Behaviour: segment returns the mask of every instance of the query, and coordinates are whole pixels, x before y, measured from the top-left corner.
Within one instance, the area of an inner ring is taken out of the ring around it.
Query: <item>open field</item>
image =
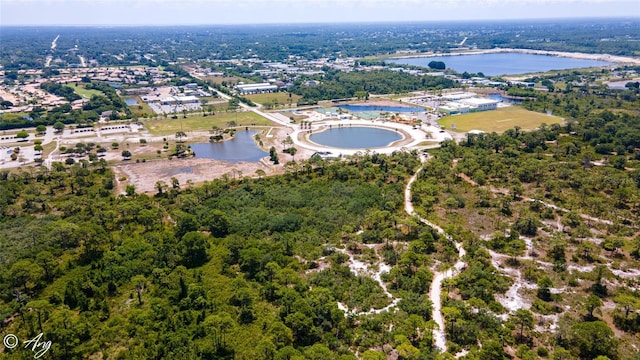
[[[246,97],[251,100],[257,103],[265,105],[273,105],[276,103],[279,105],[289,105],[289,94],[285,92],[277,92],[275,93],[267,93],[248,95]],[[290,103],[295,105],[300,98],[300,96],[295,94],[291,94],[291,101]]]
[[[150,120],[143,121],[145,126],[152,135],[167,135],[174,134],[178,131],[195,131],[210,130],[214,126],[222,128],[228,127],[230,122],[235,122],[237,126],[264,125],[272,125],[270,121],[250,111],[236,113],[234,112],[217,113],[214,115],[205,117],[200,115],[184,117],[180,116],[176,119],[166,118],[168,119]]]
[[[524,109],[518,106],[511,106],[496,110],[473,113],[461,115],[450,116],[440,119],[439,123],[446,129],[464,132],[472,130],[481,130],[487,132],[494,132],[501,133],[508,129],[518,126],[525,130],[529,130],[537,128],[544,123],[548,124],[561,123],[563,119],[558,117],[530,111]],[[455,129],[451,128],[455,123]]]
[[[139,96],[134,97],[138,103],[138,105],[130,105],[129,108],[133,114],[139,118],[143,117],[146,113],[147,115],[148,116],[154,116],[155,114],[152,109],[151,109],[147,103],[143,102]]]
[[[241,77],[233,76],[208,76],[204,78],[204,80],[213,83],[221,84],[222,82],[231,83],[237,83],[241,81],[247,83],[251,83],[253,82],[249,80]]]
[[[72,88],[73,88],[75,93],[76,93],[84,98],[89,99],[94,95],[104,95],[101,91],[93,89],[86,89],[83,85],[79,84],[77,87],[74,83],[68,83],[67,85]]]

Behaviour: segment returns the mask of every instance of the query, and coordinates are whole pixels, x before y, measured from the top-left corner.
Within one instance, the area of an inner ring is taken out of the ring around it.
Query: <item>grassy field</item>
[[[205,80],[210,82],[213,83],[221,84],[223,81],[229,83],[236,83],[240,81],[247,83],[253,82],[249,80],[241,77],[233,76],[207,76],[209,77],[205,77]]]
[[[148,120],[144,121],[145,126],[153,135],[169,135],[174,134],[182,129],[184,131],[196,131],[209,130],[216,126],[223,128],[228,127],[228,123],[232,122],[236,122],[237,126],[264,125],[272,125],[270,121],[252,112],[245,112],[233,112],[217,113],[212,116],[188,116],[186,119],[179,115],[177,120],[171,118],[155,120]]]
[[[276,103],[281,106],[282,105],[288,105],[289,95],[285,92],[278,92],[276,93],[266,93],[250,95],[245,96],[250,99],[254,102],[265,105],[273,105]],[[291,104],[295,105],[300,98],[301,97],[295,94],[291,94]]]
[[[151,108],[150,109],[149,105],[142,101],[140,97],[135,97],[135,98],[139,105],[135,105],[129,106],[129,108],[133,114],[139,118],[141,118],[146,114],[149,116],[154,116],[155,114]]]
[[[439,122],[444,128],[451,130],[454,124],[456,131],[465,132],[472,130],[481,130],[487,132],[494,132],[501,133],[508,129],[518,126],[523,129],[528,130],[537,128],[544,123],[548,125],[563,122],[562,118],[526,110],[518,106],[511,106],[493,111],[480,112],[461,115],[449,116],[441,119]]]
[[[77,86],[73,83],[66,84],[75,90],[73,91],[82,97],[88,99],[90,99],[92,95],[104,95],[101,91],[93,89],[86,89],[81,83]]]

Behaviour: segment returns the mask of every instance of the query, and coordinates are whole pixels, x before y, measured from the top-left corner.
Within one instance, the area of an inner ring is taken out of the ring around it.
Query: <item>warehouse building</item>
[[[254,94],[263,93],[275,92],[279,89],[276,85],[272,85],[269,83],[258,83],[254,84],[240,84],[235,87],[238,93],[242,95]]]

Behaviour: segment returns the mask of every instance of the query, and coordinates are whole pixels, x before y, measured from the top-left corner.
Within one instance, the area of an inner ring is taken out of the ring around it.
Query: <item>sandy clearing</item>
[[[268,175],[276,174],[281,172],[281,168],[271,165],[267,162],[240,162],[236,163],[218,160],[192,158],[190,159],[181,159],[150,161],[137,163],[123,163],[113,167],[116,176],[118,193],[123,193],[127,185],[134,185],[137,193],[153,193],[157,192],[155,183],[159,181],[171,186],[171,179],[175,177],[183,188],[189,183],[194,185],[220,177],[226,173],[231,179],[247,176],[256,177],[256,170],[261,169]],[[126,180],[120,181],[123,177]]]

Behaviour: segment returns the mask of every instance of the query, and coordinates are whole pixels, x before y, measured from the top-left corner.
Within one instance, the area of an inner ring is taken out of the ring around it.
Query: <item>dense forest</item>
[[[368,93],[381,94],[405,93],[412,91],[428,89],[437,90],[454,87],[454,81],[443,77],[425,76],[420,77],[403,72],[379,71],[363,71],[345,72],[328,69],[320,84],[313,86],[305,85],[303,80],[298,80],[295,85],[290,91],[301,96],[303,101],[307,102],[312,101],[339,99],[357,97],[368,97]]]
[[[51,171],[40,169],[0,175],[2,259],[1,312],[5,329],[25,339],[42,331],[52,343],[52,358],[82,359],[99,355],[121,358],[263,358],[353,358],[354,351],[373,353],[377,345],[387,343],[428,354],[433,352],[430,332],[415,331],[430,326],[430,302],[424,297],[432,276],[428,267],[438,250],[451,247],[428,228],[402,214],[404,182],[419,164],[416,154],[406,152],[388,156],[369,154],[334,162],[315,159],[286,175],[261,179],[215,180],[199,187],[180,189],[159,183],[156,195],[113,196],[114,178],[104,161],[82,162],[69,167],[57,163]],[[354,275],[345,264],[346,255],[334,249],[348,249],[368,258],[379,256],[394,265],[389,289],[402,299],[394,316],[386,313],[359,321],[338,309],[338,301],[355,310],[384,307],[390,302],[375,282],[367,277]],[[361,243],[380,244],[379,248],[362,248]]]

